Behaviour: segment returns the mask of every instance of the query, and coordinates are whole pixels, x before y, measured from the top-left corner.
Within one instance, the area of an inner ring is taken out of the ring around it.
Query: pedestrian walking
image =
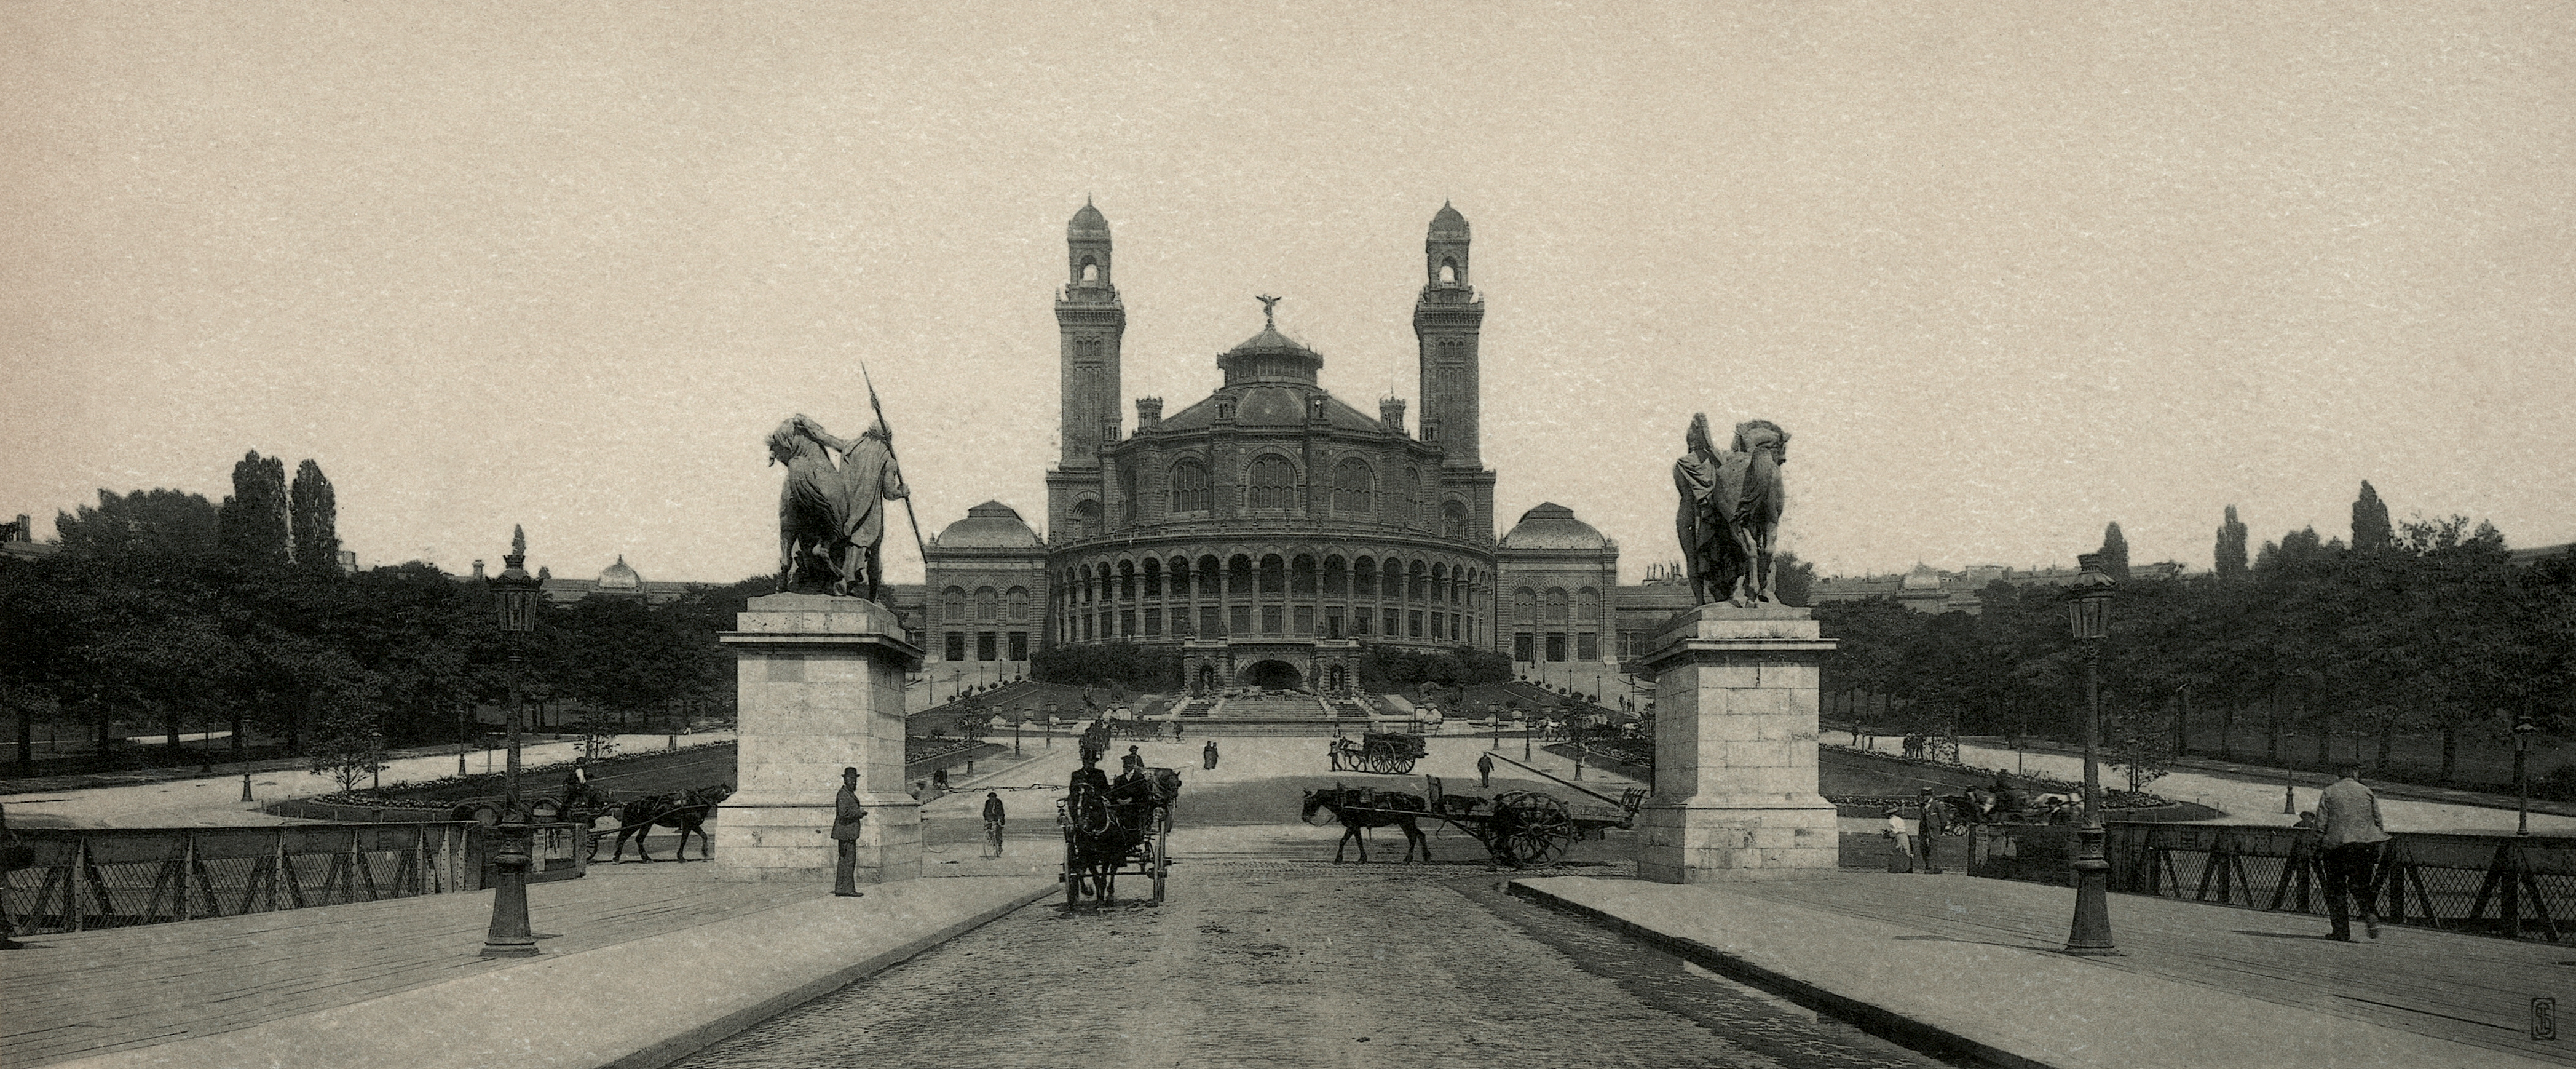
[[[945,768],[935,769],[932,778],[932,784],[934,788],[942,792],[948,791],[949,785],[949,775]]]
[[[982,812],[987,838],[987,858],[996,858],[1001,855],[1003,847],[1003,834],[1006,817],[1005,807],[997,792],[988,791]]]
[[[844,897],[859,897],[863,894],[857,890],[855,875],[858,841],[867,811],[857,798],[855,790],[860,774],[856,767],[845,767],[842,776],[842,785],[835,799],[835,819],[829,834],[836,844],[837,858],[834,895]]]
[[[1480,776],[1480,788],[1491,788],[1491,775],[1495,764],[1490,754],[1480,755],[1477,765]]]
[[[1217,767],[1219,760],[1219,749],[1217,743],[1214,739],[1210,739],[1203,748],[1203,767],[1208,770],[1212,770]]]
[[[1941,874],[1936,852],[1939,840],[1947,831],[1946,812],[1928,787],[1919,791],[1920,816],[1918,821],[1917,848],[1918,871],[1927,874]]]
[[[2325,894],[2331,918],[2333,940],[2355,942],[2350,927],[2350,898],[2360,896],[2360,910],[2367,934],[2375,940],[2380,935],[2373,876],[2383,843],[2389,840],[2374,793],[2358,780],[2359,766],[2348,762],[2340,768],[2340,778],[2322,793],[2316,810],[2322,831]]]

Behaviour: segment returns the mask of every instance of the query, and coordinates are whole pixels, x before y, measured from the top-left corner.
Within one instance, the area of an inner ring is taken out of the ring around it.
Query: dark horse
[[[694,788],[675,799],[667,795],[648,796],[627,803],[619,813],[620,826],[612,858],[613,862],[621,859],[623,847],[630,836],[636,841],[640,857],[647,862],[654,861],[647,852],[646,837],[655,826],[679,830],[680,841],[675,851],[675,860],[684,861],[687,838],[694,833],[701,840],[701,859],[711,858],[711,840],[702,826],[714,807],[734,792],[731,786],[719,784]]]
[[[1311,821],[1318,809],[1331,809],[1345,829],[1345,835],[1337,844],[1334,863],[1343,863],[1343,849],[1354,840],[1358,842],[1359,862],[1367,863],[1366,844],[1360,829],[1396,826],[1405,834],[1408,846],[1404,861],[1410,863],[1417,848],[1424,862],[1430,861],[1427,838],[1418,826],[1415,814],[1429,814],[1428,806],[1420,795],[1346,788],[1338,785],[1329,791],[1304,791],[1301,819]]]
[[[648,795],[627,801],[617,811],[618,827],[611,861],[622,861],[622,852],[630,838],[636,842],[640,857],[646,861],[653,861],[646,849],[646,837],[650,832],[658,815],[672,808],[676,801],[672,795]],[[592,860],[594,860],[597,840],[593,839]]]

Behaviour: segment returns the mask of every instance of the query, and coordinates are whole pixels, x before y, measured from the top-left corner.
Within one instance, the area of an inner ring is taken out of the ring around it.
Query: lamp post
[[[372,789],[377,792],[381,792],[381,773],[384,762],[384,737],[381,731],[371,732],[369,760],[372,777]]]
[[[2109,610],[2116,583],[2102,568],[2099,553],[2079,555],[2079,575],[2066,593],[2072,637],[2085,648],[2088,705],[2084,737],[2084,820],[2078,831],[2079,851],[2073,866],[2077,881],[2076,908],[2065,953],[2084,955],[2116,955],[2107,910],[2107,879],[2110,868],[2105,852],[2106,835],[2101,814],[2099,752],[2101,724],[2100,675],[2101,649],[2107,639]]]
[[[2540,729],[2526,714],[2519,719],[2512,729],[2515,745],[2514,773],[2519,795],[2518,804],[2517,835],[2529,835],[2528,820],[2528,800],[2527,753],[2530,739]]]
[[[538,596],[543,582],[524,571],[525,543],[523,532],[514,528],[513,544],[502,573],[487,582],[494,593],[498,626],[509,642],[508,752],[505,775],[504,805],[494,857],[496,894],[482,957],[534,956],[540,952],[529,924],[525,879],[531,863],[530,833],[520,795],[522,695],[520,686],[526,636],[534,630]]]

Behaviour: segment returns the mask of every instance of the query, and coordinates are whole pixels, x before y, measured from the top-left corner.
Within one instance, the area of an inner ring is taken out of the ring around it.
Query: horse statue
[[[1366,843],[1360,829],[1396,826],[1404,833],[1408,844],[1404,862],[1411,863],[1418,848],[1423,862],[1431,861],[1427,838],[1418,826],[1416,814],[1429,815],[1430,811],[1423,797],[1407,793],[1368,791],[1337,786],[1327,791],[1305,790],[1300,819],[1311,823],[1318,810],[1329,809],[1346,830],[1337,845],[1334,864],[1342,863],[1345,846],[1357,841],[1360,864],[1367,864]]]
[[[819,589],[834,596],[853,596],[864,585],[866,599],[878,601],[882,583],[881,544],[885,528],[884,501],[908,497],[891,449],[891,433],[878,421],[857,439],[840,439],[800,413],[782,422],[766,441],[771,464],[784,464],[788,470],[780,501],[780,563],[778,590]]]
[[[1705,413],[1695,415],[1686,436],[1687,454],[1674,463],[1674,478],[1679,500],[1677,531],[1696,605],[1725,600],[1738,607],[1777,603],[1775,545],[1785,497],[1780,471],[1790,435],[1776,424],[1763,419],[1739,423],[1728,451],[1716,450]]]

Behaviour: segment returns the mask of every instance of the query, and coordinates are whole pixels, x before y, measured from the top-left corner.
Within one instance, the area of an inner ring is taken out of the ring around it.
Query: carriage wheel
[[[1542,865],[1562,856],[1574,839],[1577,829],[1563,803],[1552,796],[1533,792],[1515,792],[1497,800],[1497,808],[1508,814],[1503,820],[1507,848],[1516,866]]]
[[[1397,774],[1410,774],[1415,766],[1417,760],[1409,757],[1404,759],[1392,770]]]

